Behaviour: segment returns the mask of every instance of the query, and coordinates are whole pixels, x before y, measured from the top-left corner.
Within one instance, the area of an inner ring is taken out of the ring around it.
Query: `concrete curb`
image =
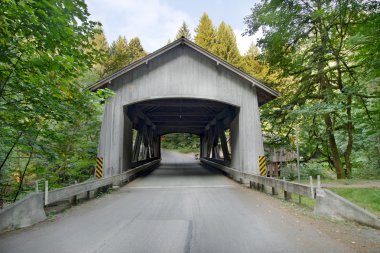
[[[6,207],[2,210],[0,210],[0,231],[2,231],[17,228],[24,228],[42,221],[46,219],[46,215],[44,210],[44,206],[43,193],[33,193],[28,196]]]
[[[325,195],[317,195],[316,202],[314,210],[315,214],[323,216],[331,217],[336,218],[342,218],[354,221],[360,224],[372,227],[380,230],[380,219],[373,214],[340,196],[327,189],[323,189]]]

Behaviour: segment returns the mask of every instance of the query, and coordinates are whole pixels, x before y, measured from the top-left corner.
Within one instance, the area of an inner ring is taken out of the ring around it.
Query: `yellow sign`
[[[103,175],[103,157],[97,157],[96,160],[96,176],[97,178],[101,178]]]
[[[259,167],[260,175],[262,176],[266,176],[267,172],[266,163],[266,157],[264,156],[259,156]]]

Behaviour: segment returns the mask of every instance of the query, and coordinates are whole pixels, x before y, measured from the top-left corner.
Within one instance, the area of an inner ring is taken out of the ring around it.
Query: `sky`
[[[169,39],[173,41],[179,28],[184,20],[187,23],[193,37],[195,33],[194,30],[198,24],[203,13],[207,12],[215,27],[219,26],[220,22],[223,21],[232,26],[235,33],[239,49],[242,55],[247,51],[251,42],[256,42],[256,37],[241,36],[246,27],[243,20],[245,16],[250,15],[250,10],[258,0],[236,0],[234,1],[210,0],[118,0],[86,0],[91,20],[102,22],[104,32],[109,43],[117,39],[119,35],[124,36],[129,40],[134,37],[139,37],[145,51],[150,53],[166,45]]]

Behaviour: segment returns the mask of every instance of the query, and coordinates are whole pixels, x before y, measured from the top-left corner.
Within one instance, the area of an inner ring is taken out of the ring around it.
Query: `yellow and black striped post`
[[[266,163],[266,157],[264,156],[259,156],[259,167],[260,175],[262,176],[266,176],[267,172]]]
[[[96,176],[97,178],[101,178],[103,175],[103,157],[97,157],[96,160]]]

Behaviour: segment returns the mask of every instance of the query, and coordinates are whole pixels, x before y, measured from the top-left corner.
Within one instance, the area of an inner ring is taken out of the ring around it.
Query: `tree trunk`
[[[26,172],[31,160],[33,153],[34,148],[32,145],[32,148],[30,152],[28,160],[24,168],[24,170],[20,180],[19,186],[13,201],[14,202],[16,201],[19,194],[22,188],[22,186],[25,176]]]
[[[325,114],[324,116],[324,120],[326,125],[326,131],[328,138],[328,142],[330,147],[332,158],[333,164],[335,168],[338,180],[339,179],[345,178],[345,174],[343,172],[343,167],[341,162],[337,145],[335,139],[334,133],[332,120],[330,115],[329,114]]]
[[[10,155],[15,147],[18,143],[23,133],[24,132],[20,132],[13,144],[9,151],[8,151],[6,156],[2,162],[0,166],[0,172],[1,170],[4,166]]]
[[[351,169],[350,156],[352,152],[353,142],[353,127],[351,110],[352,96],[353,95],[348,95],[347,100],[347,111],[346,109],[347,115],[347,130],[348,140],[345,152],[344,151],[345,167],[345,175],[349,177],[351,174]]]

